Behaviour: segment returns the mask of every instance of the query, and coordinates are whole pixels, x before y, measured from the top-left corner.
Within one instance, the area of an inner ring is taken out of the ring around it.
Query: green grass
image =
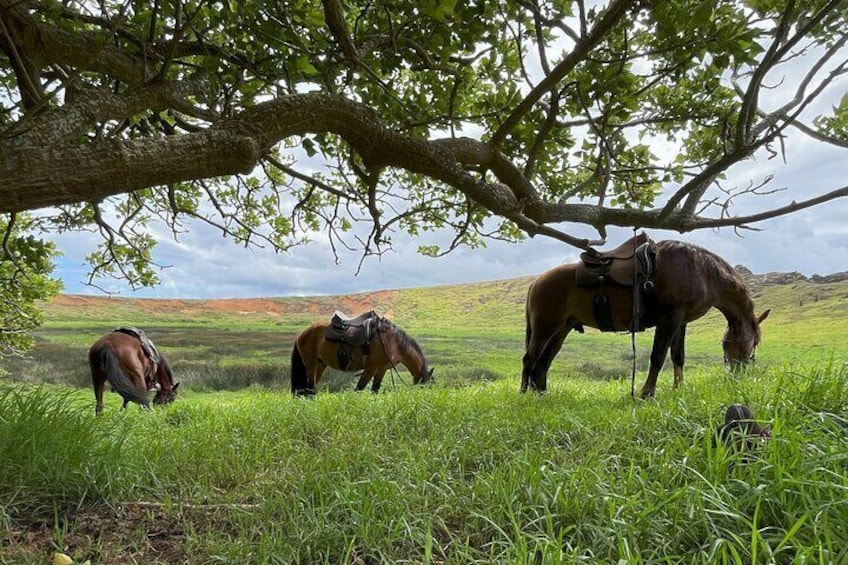
[[[631,401],[625,383],[557,378],[545,396],[517,395],[515,383],[504,380],[461,388],[402,388],[389,394],[321,393],[313,402],[259,389],[236,392],[189,394],[167,409],[118,413],[113,402],[102,419],[80,406],[87,395],[26,388],[6,391],[0,433],[4,452],[20,463],[4,470],[3,482],[22,494],[2,500],[7,523],[42,514],[64,516],[79,508],[118,508],[137,501],[162,503],[150,511],[181,533],[185,562],[293,563],[389,562],[514,563],[598,561],[714,563],[840,561],[848,544],[846,491],[848,388],[846,370],[831,363],[802,373],[773,369],[731,378],[719,368],[693,370],[681,391],[662,390],[656,402]],[[749,463],[711,441],[725,405],[744,400],[774,429],[774,439]],[[104,560],[115,548],[79,543],[71,548],[79,559]],[[118,544],[126,553],[143,551],[147,541],[128,530]],[[31,446],[15,446],[22,429],[38,430]],[[71,519],[60,524],[69,539],[81,525]],[[37,555],[14,555],[21,563]]]
[[[846,285],[769,287],[758,290],[757,311],[772,307],[754,368],[732,377],[721,367],[722,318],[714,313],[690,325],[684,386],[672,391],[670,370],[661,373],[656,402],[630,399],[630,337],[596,332],[570,336],[551,370],[547,395],[518,394],[523,338],[523,281],[383,293],[378,305],[420,342],[437,374],[433,386],[412,388],[407,374],[385,380],[382,395],[352,392],[355,376],[329,372],[313,401],[292,398],[288,392],[288,364],[292,340],[316,307],[337,309],[333,297],[287,301],[290,318],[232,313],[196,316],[150,311],[146,303],[97,308],[93,313],[54,309],[30,359],[6,360],[0,395],[0,563],[44,563],[55,549],[94,563],[565,563],[588,562],[665,563],[836,563],[848,560],[848,368],[848,318]],[[107,393],[104,415],[96,419],[85,350],[103,332],[126,323],[142,326],[168,356],[182,385],[180,399],[164,409],[119,411],[120,397]],[[727,404],[744,401],[775,435],[750,461],[711,442]],[[637,336],[637,391],[644,380],[652,331]]]

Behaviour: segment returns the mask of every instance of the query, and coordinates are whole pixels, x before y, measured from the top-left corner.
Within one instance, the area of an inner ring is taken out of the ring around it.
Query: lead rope
[[[396,387],[394,377],[397,373],[398,379],[402,381],[399,372],[396,368],[396,364],[392,360],[384,341],[382,331],[381,333],[379,325],[378,323],[377,332],[384,350],[385,355],[391,364],[391,370],[390,375],[392,387],[392,390],[396,390]]]
[[[634,234],[633,275],[632,317],[630,326],[631,342],[632,365],[631,378],[631,398],[635,398],[636,353],[636,348],[635,337],[636,329],[635,325],[637,320],[637,292],[639,292],[637,281],[637,273],[636,264],[637,260],[636,253],[636,229],[635,226],[633,230]]]

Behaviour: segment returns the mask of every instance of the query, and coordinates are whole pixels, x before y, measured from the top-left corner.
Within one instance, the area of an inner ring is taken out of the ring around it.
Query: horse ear
[[[172,391],[176,391],[179,386],[180,383],[178,381],[177,384],[176,382],[172,388]]]
[[[770,313],[770,309],[768,309],[765,311],[758,317],[757,322],[758,325],[762,323],[768,316]]]

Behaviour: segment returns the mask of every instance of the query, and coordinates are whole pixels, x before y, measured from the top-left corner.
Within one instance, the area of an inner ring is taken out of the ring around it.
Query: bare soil
[[[159,563],[178,564],[196,562],[186,553],[184,529],[185,519],[167,515],[164,511],[127,503],[118,509],[105,508],[80,510],[59,524],[39,522],[22,525],[16,524],[0,538],[0,563],[50,563],[53,553],[59,551],[73,557],[75,564],[90,560],[92,564],[131,563]]]
[[[114,307],[117,301],[125,300],[148,312],[158,314],[175,314],[188,315],[212,312],[219,312],[233,314],[260,314],[274,316],[279,316],[291,313],[326,313],[328,303],[334,304],[336,308],[354,315],[374,308],[383,316],[391,318],[392,314],[390,307],[386,312],[385,306],[393,303],[397,293],[394,289],[354,295],[331,297],[317,297],[284,299],[254,298],[220,299],[130,299],[64,294],[56,296],[50,303],[55,306],[74,309],[82,312],[90,308],[103,308]]]

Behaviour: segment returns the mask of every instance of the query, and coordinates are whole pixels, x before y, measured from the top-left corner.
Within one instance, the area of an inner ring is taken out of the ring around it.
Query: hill
[[[461,379],[491,378],[519,373],[524,339],[524,301],[532,276],[488,282],[389,290],[346,295],[273,298],[168,300],[61,295],[45,307],[47,322],[37,334],[40,344],[35,354],[52,358],[78,357],[84,360],[84,349],[100,334],[121,325],[133,325],[147,329],[161,347],[178,356],[181,370],[197,370],[198,380],[229,380],[236,387],[244,374],[257,374],[249,382],[282,382],[280,374],[287,375],[288,352],[294,336],[312,322],[328,319],[334,310],[356,313],[372,309],[391,319],[419,339],[442,376],[447,372]],[[757,313],[772,310],[763,328],[763,341],[757,355],[760,364],[787,364],[832,359],[841,362],[848,358],[848,281],[832,277],[807,278],[797,273],[755,275],[745,268],[737,268],[752,289]],[[587,327],[586,335],[571,337],[555,363],[558,371],[585,374],[600,378],[619,378],[627,374],[629,351],[627,336],[603,333]],[[687,366],[721,363],[720,340],[726,325],[722,315],[714,310],[687,327]],[[640,370],[646,370],[654,330],[637,335],[637,357]],[[85,364],[80,363],[74,380],[84,384],[88,379]]]
[[[372,309],[400,324],[421,330],[442,328],[457,325],[465,329],[484,328],[491,330],[512,329],[523,331],[523,303],[533,276],[487,282],[387,290],[346,295],[292,297],[197,299],[149,299],[78,295],[61,295],[45,306],[49,327],[63,327],[125,324],[188,325],[229,322],[236,326],[297,328],[341,310],[352,314]],[[821,316],[848,322],[848,272],[807,277],[800,273],[778,273],[754,274],[742,265],[737,270],[752,290],[758,311],[772,308],[772,317],[784,323]]]
[[[45,306],[48,327],[90,326],[102,323],[109,325],[119,324],[192,325],[214,320],[216,324],[228,320],[237,325],[299,327],[330,315],[335,309],[354,314],[372,309],[401,324],[411,325],[420,329],[443,325],[451,319],[461,318],[463,327],[491,326],[493,318],[499,327],[523,325],[523,304],[531,276],[513,279],[476,283],[379,291],[345,295],[288,297],[213,299],[149,299],[80,295],[60,295]]]

